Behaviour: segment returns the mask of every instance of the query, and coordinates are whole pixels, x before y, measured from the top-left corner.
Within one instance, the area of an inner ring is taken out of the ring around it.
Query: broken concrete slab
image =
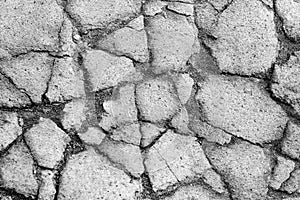
[[[205,171],[211,167],[204,153],[200,144],[196,140],[196,138],[188,136],[184,136],[176,134],[171,131],[168,131],[151,147],[146,157],[145,164],[146,169],[149,175],[150,180],[155,191],[159,190],[163,190],[172,185],[178,182],[195,179],[201,177]]]
[[[37,161],[39,165],[48,168],[55,168],[64,157],[63,154],[67,145],[71,140],[67,134],[63,131],[50,119],[40,118],[39,123],[35,125],[27,131],[24,135],[26,142],[31,150],[32,154]]]
[[[87,70],[89,74],[91,83],[92,85],[93,91],[96,91],[105,89],[116,86],[121,82],[134,81],[141,79],[141,75],[135,68],[133,64],[132,60],[122,56],[118,57],[105,52],[101,50],[89,50],[84,56],[84,66]]]
[[[74,100],[66,104],[63,110],[62,123],[64,129],[69,130],[73,129],[74,130],[79,131],[82,127],[84,123],[86,120],[86,115],[87,109],[86,100],[82,99],[77,99],[79,100]]]
[[[100,129],[96,127],[88,127],[87,131],[83,133],[78,133],[79,136],[81,140],[85,143],[89,145],[100,145],[104,138],[105,138],[106,134]]]
[[[283,153],[295,159],[300,159],[300,134],[300,125],[295,123],[291,121],[289,121],[287,125],[287,127],[285,131],[285,136],[282,140],[282,145],[281,149]]]
[[[33,50],[36,51],[59,51],[59,35],[63,18],[63,9],[58,5],[56,1],[48,0],[12,0],[3,2],[3,3],[0,9],[0,16],[1,20],[0,25],[1,29],[0,34],[0,44],[2,51],[6,52],[9,54],[15,55],[28,52]]]
[[[265,154],[264,150],[259,147],[243,141],[237,141],[237,142],[226,147],[209,145],[205,146],[204,150],[209,159],[211,163],[215,168],[221,175],[229,186],[231,191],[232,199],[239,199],[244,200],[248,199],[250,200],[264,199],[267,197],[268,187],[268,178],[271,172],[271,160],[269,156]]]
[[[178,95],[179,98],[182,104],[186,104],[189,99],[191,95],[194,83],[194,81],[187,72],[182,74],[177,74],[172,76],[172,78],[174,82]]]
[[[29,53],[9,60],[5,60],[0,63],[1,73],[5,74],[6,77],[9,77],[19,90],[21,90],[29,96],[33,102],[38,103],[42,103],[42,95],[46,92],[47,88],[48,80],[49,82],[52,72],[53,58],[49,57],[47,53]]]
[[[0,144],[0,151],[1,151],[8,147],[12,142],[16,140],[18,136],[22,134],[22,123],[23,125],[22,119],[19,118],[17,113],[13,112],[5,112],[1,111],[0,114],[0,133],[1,137]]]
[[[36,170],[34,166],[34,162],[31,156],[29,151],[24,142],[20,142],[13,145],[8,151],[0,160],[0,175],[1,173],[0,181],[0,185],[5,188],[14,190],[19,193],[27,197],[33,197],[37,195],[38,191],[38,183],[36,177]]]
[[[261,143],[268,142],[279,139],[282,137],[284,129],[288,120],[285,112],[276,102],[271,99],[268,93],[264,89],[257,79],[250,80],[239,78],[228,78],[224,76],[211,76],[206,80],[199,84],[199,90],[197,94],[196,99],[199,103],[208,123],[213,126],[221,129],[229,133],[255,143]]]
[[[142,0],[131,0],[123,1],[109,0],[111,1],[103,0],[95,0],[87,2],[83,0],[70,0],[67,6],[67,10],[71,17],[85,29],[101,29],[114,28],[127,21],[135,16],[140,12],[142,4]]]
[[[125,125],[119,128],[115,129],[112,130],[112,133],[111,138],[114,140],[123,142],[134,145],[139,146],[141,142],[141,138],[140,125],[139,123],[133,123],[131,124]]]
[[[165,128],[156,126],[156,125],[149,123],[141,123],[141,127],[140,128],[142,137],[141,140],[141,147],[145,148],[146,147],[153,143],[156,139],[160,137],[166,130]]]
[[[212,49],[212,54],[217,60],[220,70],[226,73],[254,76],[261,76],[265,77],[275,61],[278,54],[278,49],[279,45],[274,20],[274,12],[263,5],[261,1],[257,0],[247,0],[243,1],[233,1],[218,17],[217,24],[212,33],[213,37],[217,40],[207,40],[206,44]]]
[[[285,191],[290,194],[295,193],[295,192],[300,193],[300,169],[295,169],[290,175],[289,179],[283,183],[280,189],[283,191]]]
[[[187,68],[186,63],[191,55],[196,52],[198,46],[197,35],[197,31],[194,25],[188,21],[186,17],[179,15],[177,15],[171,12],[166,12],[165,17],[162,15],[157,15],[153,17],[148,19],[147,26],[146,30],[147,30],[149,45],[152,57],[152,65],[154,73],[159,74],[163,73],[167,71],[185,71]]]
[[[56,192],[56,186],[54,178],[55,175],[53,171],[49,170],[42,170],[41,173],[41,183],[39,189],[38,200],[53,200],[55,196]]]
[[[123,171],[116,168],[112,166],[108,160],[102,156],[97,154],[94,150],[90,149],[88,150],[72,156],[68,162],[62,173],[61,183],[58,195],[58,200],[71,200],[75,199],[79,200],[94,199],[103,199],[128,200],[135,199],[136,195],[141,191],[141,186],[139,182],[135,180],[131,180]]]
[[[225,184],[222,180],[222,178],[216,171],[212,169],[207,169],[209,170],[206,170],[203,176],[203,181],[207,184],[216,192],[220,194],[223,194],[228,192],[226,188]]]
[[[149,0],[148,2],[147,0],[143,6],[143,11],[146,16],[155,16],[155,15],[163,12],[163,8],[167,6],[168,3],[164,1],[158,0]]]
[[[170,2],[172,3],[168,3],[167,8],[167,9],[172,11],[176,13],[188,16],[192,16],[194,13],[194,8],[193,4],[188,4],[180,2]]]

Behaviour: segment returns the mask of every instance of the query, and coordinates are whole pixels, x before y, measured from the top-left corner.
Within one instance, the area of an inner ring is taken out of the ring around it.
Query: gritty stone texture
[[[18,90],[15,85],[14,85],[5,77],[1,74],[0,75],[0,88],[1,92],[0,99],[0,105],[3,107],[22,107],[30,104],[31,103],[29,97],[28,99],[27,95]]]
[[[192,4],[188,4],[179,2],[172,2],[167,5],[167,9],[174,11],[174,12],[188,16],[189,16],[193,15],[194,11],[194,8]]]
[[[52,102],[60,102],[73,99],[76,98],[84,97],[85,95],[84,85],[83,78],[83,74],[78,65],[72,58],[63,58],[61,59],[57,59],[55,60],[51,79],[50,81],[48,90],[46,94],[47,98]]]
[[[171,123],[172,127],[175,128],[176,132],[179,133],[187,135],[195,135],[193,134],[189,127],[189,115],[185,107],[182,107],[179,113],[178,113],[172,118]]]
[[[35,172],[34,163],[29,151],[23,142],[13,145],[8,151],[8,154],[0,159],[0,183],[1,187],[3,187],[14,190],[19,193],[24,195],[27,197],[32,197],[36,195],[38,191],[38,185],[37,181],[35,177]]]
[[[166,189],[169,186],[178,182],[195,178],[201,176],[204,172],[206,170],[210,168],[210,164],[206,158],[200,144],[196,140],[196,138],[175,134],[171,131],[168,131],[153,145],[149,151],[145,161],[146,170],[148,171],[151,183],[152,182],[154,191]]]
[[[0,134],[1,138],[0,143],[0,151],[1,151],[8,147],[18,136],[22,134],[22,120],[18,118],[18,117],[17,113],[9,112],[5,112],[1,111],[0,114]]]
[[[123,1],[111,0],[94,0],[90,1],[78,0],[70,0],[67,9],[71,16],[85,28],[88,29],[102,28],[103,29],[113,25],[112,24],[119,25],[122,21],[126,21],[138,14],[140,12],[142,1],[140,0],[127,0]]]
[[[137,109],[135,103],[135,87],[133,84],[129,84],[115,90],[113,93],[114,99],[106,101],[103,103],[103,107],[106,112],[103,114],[102,119],[100,122],[100,126],[107,131],[114,127],[114,128],[118,127],[122,127],[124,125],[132,123],[137,122]]]
[[[268,189],[268,184],[267,179],[271,169],[270,162],[270,158],[264,153],[263,149],[257,146],[252,145],[246,142],[239,141],[235,144],[233,144],[227,147],[214,146],[208,146],[205,150],[207,156],[208,156],[211,163],[224,178],[231,188],[231,192],[233,199],[248,200],[254,200],[265,199],[267,195]]]
[[[143,12],[144,10],[145,15],[151,16],[155,16],[157,14],[162,12],[163,10],[163,6],[164,8],[167,4],[168,3],[160,0],[148,0],[150,1],[146,1],[143,7]]]
[[[58,165],[59,161],[63,159],[63,154],[65,150],[67,144],[70,140],[67,134],[60,129],[54,122],[49,119],[45,119],[41,118],[38,124],[35,125],[29,130],[25,133],[25,138],[28,145],[34,157],[37,161],[39,165],[45,167],[50,168],[54,168]]]
[[[234,1],[229,5],[227,9],[218,16],[217,24],[215,29],[212,33],[216,40],[208,42],[208,45],[212,48],[213,56],[216,57],[219,67],[222,71],[235,74],[250,75],[259,75],[264,76],[271,67],[271,65],[277,57],[278,43],[274,21],[274,13],[267,8],[258,0],[247,0],[243,1]],[[208,23],[211,23],[209,19]]]
[[[156,79],[151,79],[144,82],[138,85],[136,89],[136,99],[138,108],[140,112],[141,117],[152,122],[158,122],[164,120],[170,119],[179,110],[180,106],[180,100],[176,94],[174,86],[170,80],[162,78],[158,78]]]
[[[56,192],[54,177],[54,173],[52,171],[48,170],[44,170],[42,171],[41,172],[42,182],[39,188],[39,191],[38,200],[53,200],[55,196]]]
[[[208,0],[208,1],[214,8],[220,12],[220,11],[224,10],[227,5],[234,1],[232,0]],[[269,0],[265,0],[267,1]]]
[[[297,169],[293,171],[290,175],[289,179],[285,182],[282,184],[281,189],[281,190],[285,191],[290,194],[295,192],[300,193],[300,170],[298,169]]]
[[[142,123],[141,126],[141,134],[142,136],[141,141],[141,145],[142,147],[146,147],[154,142],[155,138],[156,139],[163,134],[166,130],[167,129],[162,128],[150,123]]]
[[[285,137],[282,141],[282,152],[286,154],[292,158],[299,159],[300,159],[300,125],[293,123],[295,122],[289,121],[288,125],[287,126]]]
[[[92,50],[88,51],[84,57],[84,65],[87,70],[89,74],[91,83],[94,91],[100,90],[116,86],[117,85],[122,82],[141,79],[141,74],[138,73],[134,67],[133,62],[129,59],[125,57],[118,57],[105,52],[101,50]]]
[[[59,191],[58,200],[71,200],[75,199],[79,200],[94,199],[107,199],[126,200],[130,200],[135,199],[136,193],[140,191],[140,184],[136,180],[132,180],[122,171],[114,167],[110,164],[108,160],[101,156],[96,154],[96,152],[90,149],[90,150],[80,153],[71,157],[62,173],[61,185]]]
[[[158,74],[165,72],[169,70],[179,71],[183,71],[187,68],[186,63],[191,55],[196,51],[197,44],[196,40],[197,34],[195,27],[191,24],[189,22],[186,17],[180,15],[176,15],[170,12],[166,12],[165,17],[161,15],[157,15],[149,20],[147,29],[149,40],[149,47],[151,51],[153,59],[152,62],[153,71]]]
[[[59,46],[59,37],[58,37],[63,19],[63,11],[56,1],[50,0],[12,0],[8,1],[1,2],[2,5],[0,9],[0,25],[1,29],[0,34],[0,44],[2,51],[6,52],[13,55],[15,54],[24,53],[32,50],[36,50],[57,51]]]
[[[146,32],[144,29],[144,25],[136,25],[141,22],[134,22],[137,21],[144,21],[143,17],[139,17],[125,27],[117,30],[111,34],[100,40],[97,45],[98,48],[106,50],[114,54],[122,56],[123,55],[127,56],[139,62],[147,62],[149,59],[149,54],[147,42],[147,37]]]
[[[296,0],[285,0],[287,1],[281,0],[277,0],[276,3],[276,10],[278,14],[281,18],[283,22],[283,27],[285,32],[291,39],[295,41],[299,41],[300,39],[300,15],[299,17],[300,9],[300,2]]]
[[[18,89],[25,91],[30,97],[33,102],[40,103],[42,100],[42,95],[46,92],[47,86],[47,82],[49,81],[51,74],[51,70],[53,62],[53,59],[48,56],[47,54],[43,53],[30,53],[28,54],[20,56],[15,59],[13,59],[6,61],[0,62],[0,71],[4,74],[11,79]]]
[[[143,160],[141,152],[138,146],[127,144],[121,142],[117,142],[106,139],[98,148],[99,151],[103,153],[112,161],[120,165],[133,176],[138,177],[144,172]]]
[[[192,92],[192,88],[194,84],[194,80],[191,78],[189,74],[178,74],[178,76],[176,76],[172,77],[176,88],[177,90],[178,96],[182,104],[186,104],[190,97]]]
[[[196,23],[198,27],[207,33],[211,34],[215,31],[218,21],[218,17],[217,19],[218,12],[212,4],[208,2],[204,2],[200,4],[198,4],[195,6],[196,18]]]
[[[139,123],[132,123],[134,124],[125,125],[120,128],[113,130],[111,138],[115,140],[120,141],[138,146],[140,145],[141,140],[141,136],[140,127]]]
[[[167,197],[163,200],[185,200],[189,199],[194,200],[192,199],[199,200],[229,200],[229,197],[216,194],[205,188],[199,185],[195,186],[185,186],[178,189],[172,196],[168,197]]]
[[[105,137],[106,136],[104,132],[101,130],[95,127],[89,127],[87,131],[83,133],[80,133],[78,134],[81,140],[85,143],[91,145],[100,145],[103,140]]]
[[[250,81],[239,78],[233,79],[229,79],[224,77],[212,76],[199,85],[200,89],[196,98],[202,107],[203,111],[206,115],[208,122],[214,126],[222,129],[232,134],[243,138],[255,143],[261,143],[279,139],[282,137],[283,130],[287,122],[287,118],[285,113],[278,104],[276,104],[262,88],[256,80]]]
[[[275,65],[273,76],[273,83],[271,86],[272,91],[274,95],[282,101],[287,103],[291,105],[298,114],[300,115],[300,65],[300,56],[295,55],[297,56],[291,56],[286,64],[281,65]]]
[[[84,122],[86,119],[86,110],[87,112],[86,104],[85,100],[75,100],[66,104],[64,109],[63,111],[62,124],[64,128],[68,130],[73,129],[79,131],[82,126]]]
[[[220,175],[212,169],[209,169],[204,173],[203,178],[204,182],[209,185],[212,189],[218,193],[222,194],[227,192],[224,182],[222,180]]]
[[[290,177],[290,173],[294,170],[295,166],[295,164],[294,162],[283,157],[282,156],[278,156],[277,159],[277,164],[273,172],[272,176],[270,180],[270,186],[277,190],[281,187],[282,183],[283,183]]]

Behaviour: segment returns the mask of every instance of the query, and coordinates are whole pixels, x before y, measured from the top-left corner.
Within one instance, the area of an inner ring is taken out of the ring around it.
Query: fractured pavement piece
[[[54,176],[54,172],[53,172],[50,170],[42,170],[41,173],[41,178],[42,180],[39,189],[38,200],[53,200],[55,196],[56,192]]]
[[[103,140],[104,139],[106,135],[105,134],[101,129],[94,127],[89,127],[86,132],[82,133],[78,133],[79,136],[82,141],[87,144],[92,145],[100,145]]]
[[[112,130],[112,134],[111,137],[113,140],[120,141],[138,146],[140,145],[141,139],[140,124],[138,123],[133,123],[131,124],[122,126],[122,127],[115,129]]]
[[[222,76],[210,76],[203,82],[198,84],[200,88],[197,94],[196,98],[201,106],[201,109],[210,125],[219,128],[236,136],[241,137],[254,143],[261,143],[273,141],[281,138],[288,119],[283,109],[271,99],[269,95],[262,87],[257,80],[254,79],[250,81],[242,78],[229,78]]]
[[[300,159],[300,125],[295,123],[289,120],[286,131],[285,136],[282,141],[282,145],[281,149],[283,153],[295,159]]]
[[[83,124],[86,119],[86,113],[87,109],[86,102],[85,100],[78,99],[80,100],[74,100],[66,104],[64,110],[63,108],[63,113],[62,124],[64,129],[69,130],[74,129],[77,131],[79,131]]]
[[[142,136],[141,141],[141,145],[142,147],[146,147],[153,143],[155,140],[156,139],[163,134],[166,130],[165,128],[162,128],[150,123],[141,123],[141,132]]]
[[[38,123],[28,130],[24,135],[27,143],[34,157],[37,161],[39,165],[44,167],[51,168],[55,168],[63,158],[64,156],[63,154],[67,145],[70,141],[69,136],[56,125],[52,120],[48,119],[41,118]]]
[[[285,191],[290,194],[295,192],[300,193],[300,169],[295,169],[291,174],[288,180],[282,184],[281,188],[279,188],[283,191]]]
[[[94,150],[90,149],[88,150],[72,156],[68,162],[62,173],[61,182],[58,195],[58,200],[70,200],[105,199],[126,200],[130,200],[135,199],[136,193],[141,192],[141,186],[139,182],[135,180],[131,180],[123,171],[116,168],[112,166],[108,160],[102,156],[97,154]]]

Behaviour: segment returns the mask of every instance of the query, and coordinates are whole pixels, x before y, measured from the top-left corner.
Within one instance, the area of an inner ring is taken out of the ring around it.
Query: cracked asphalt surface
[[[0,0],[0,200],[233,200],[300,200],[300,0]]]

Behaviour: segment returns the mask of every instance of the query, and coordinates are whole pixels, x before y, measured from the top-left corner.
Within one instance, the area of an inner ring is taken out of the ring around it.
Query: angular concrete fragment
[[[38,200],[53,200],[55,196],[56,192],[54,176],[54,172],[53,172],[50,170],[42,170],[41,172],[41,176],[42,180],[41,184],[39,188]]]
[[[300,10],[300,2],[297,0],[277,0],[276,3],[276,10],[283,22],[283,26],[284,30],[288,37],[295,41],[300,41],[300,14],[299,16]]]
[[[20,107],[25,106],[31,104],[31,102],[29,98],[23,93],[16,88],[12,83],[10,83],[8,79],[1,74],[0,75],[0,89],[1,93],[0,98],[0,106],[3,107]]]
[[[193,4],[189,4],[178,2],[172,2],[167,5],[167,9],[174,11],[174,12],[188,16],[192,16],[194,13],[194,8]]]
[[[286,64],[279,66],[280,65],[275,65],[275,67],[273,77],[273,83],[271,86],[272,91],[275,96],[284,102],[285,102],[291,105],[298,114],[300,115],[300,55],[297,56],[298,52],[297,51],[295,56],[291,55],[291,56]]]
[[[87,109],[86,102],[85,100],[73,100],[65,105],[65,107],[63,111],[62,126],[63,124],[64,129],[71,130],[69,129],[74,129],[78,131],[79,131],[83,124],[86,119],[86,113]]]
[[[61,183],[58,196],[58,200],[70,200],[105,199],[126,200],[130,200],[135,199],[136,193],[141,192],[141,185],[136,180],[132,180],[122,171],[118,169],[113,167],[107,159],[101,156],[96,154],[94,150],[89,149],[88,151],[82,152],[71,157],[62,173]]]
[[[196,138],[175,134],[171,131],[168,131],[151,147],[146,158],[145,162],[145,166],[155,191],[160,190],[166,189],[167,187],[180,181],[189,180],[201,177],[205,171],[211,167],[202,149],[200,144],[196,140]]]
[[[213,34],[214,31],[217,26],[218,20],[217,15],[218,17],[218,12],[211,3],[207,2],[203,2],[201,3],[196,5],[195,7],[196,19],[196,23],[198,27],[204,31],[209,34]]]
[[[153,16],[159,13],[163,12],[163,8],[166,6],[167,6],[168,3],[164,1],[158,0],[148,0],[150,1],[146,1],[143,7],[143,10],[144,14],[149,16]]]
[[[24,195],[27,197],[33,197],[37,194],[38,190],[38,185],[37,181],[35,177],[35,173],[34,162],[31,156],[29,151],[24,143],[20,141],[20,143],[14,145],[9,149],[7,154],[0,159],[0,185],[5,188],[14,190],[19,193]]]
[[[24,134],[27,143],[33,155],[37,161],[39,165],[44,167],[51,168],[55,168],[64,157],[63,153],[64,153],[66,146],[70,140],[69,136],[58,127],[52,120],[48,119],[41,118],[38,124],[35,125]]]
[[[142,1],[140,0],[128,0],[124,1],[110,0],[94,0],[90,1],[80,0],[70,0],[67,6],[67,10],[71,17],[81,24],[85,29],[93,29],[100,28],[102,29],[107,28],[113,25],[118,25],[125,21],[127,21],[139,13],[141,9]]]
[[[121,87],[114,90],[113,95],[115,98],[111,100],[106,101],[103,103],[103,107],[106,112],[102,114],[102,120],[101,120],[99,125],[104,129],[108,131],[112,129],[112,128],[121,127],[132,123],[137,122],[137,109],[135,103],[135,85],[131,84],[127,84],[127,85]]]
[[[65,13],[64,15],[64,20],[61,29],[59,37],[60,37],[60,45],[61,49],[60,55],[65,56],[72,56],[75,54],[76,50],[76,45],[73,39],[76,34],[75,28],[74,28],[72,23],[68,16]],[[75,41],[77,40],[75,39],[74,39]]]
[[[152,122],[158,122],[169,119],[173,116],[178,112],[181,105],[178,96],[176,95],[176,91],[172,82],[166,78],[158,78],[154,79],[147,80],[137,85],[136,92],[136,98],[137,104],[140,114],[143,119],[148,120]]]
[[[89,127],[87,131],[84,133],[78,133],[79,136],[82,141],[90,145],[100,145],[103,140],[104,139],[106,135],[105,134],[101,129],[94,127]]]
[[[84,57],[84,65],[88,72],[90,76],[90,80],[92,84],[93,91],[95,91],[110,88],[108,87],[113,87],[117,85],[122,82],[139,80],[141,78],[141,74],[137,72],[131,60],[125,57],[118,57],[105,52],[101,50],[89,50]]]
[[[0,63],[0,71],[8,77],[10,77],[13,82],[17,88],[22,90],[29,95],[32,101],[36,103],[41,103],[42,99],[42,95],[46,92],[47,84],[50,79],[51,75],[51,71],[53,63],[53,58],[49,57],[46,53],[30,53],[28,54],[19,56],[16,58],[9,60],[5,60]]]
[[[182,104],[186,104],[191,95],[194,83],[194,81],[190,76],[189,74],[179,74],[176,76],[172,76],[172,78],[174,82],[175,86],[177,90],[178,96]]]
[[[5,112],[1,111],[0,114],[0,151],[1,151],[8,147],[18,136],[22,134],[22,122],[20,118],[19,120],[17,113],[9,112]]]
[[[56,1],[48,0],[11,0],[9,1],[5,1],[1,3],[0,14],[0,46],[2,50],[14,55],[27,52],[32,50],[49,51],[57,51],[59,48],[59,37],[58,37],[63,19],[63,9],[58,5]]]
[[[282,108],[271,99],[268,93],[259,85],[258,81],[254,79],[250,81],[240,78],[230,79],[232,78],[226,78],[222,76],[210,76],[207,80],[199,84],[200,89],[197,94],[196,98],[201,106],[202,111],[206,116],[208,122],[215,127],[219,128],[239,137],[241,137],[255,143],[262,143],[267,142],[281,138],[288,118]]]
[[[230,199],[228,196],[215,194],[215,193],[204,187],[200,185],[195,185],[197,186],[184,186],[178,189],[174,194],[169,197],[164,198],[164,200],[189,200],[187,199],[194,200],[192,199],[199,200],[228,200]]]
[[[51,102],[59,102],[69,100],[76,98],[84,97],[85,95],[83,75],[83,73],[79,68],[78,64],[71,58],[67,57],[68,58],[56,59],[55,60],[53,70],[53,72],[46,95]]]
[[[222,176],[229,185],[231,189],[232,198],[242,200],[253,200],[264,199],[267,197],[268,187],[268,177],[270,173],[271,169],[270,163],[270,159],[264,152],[262,148],[255,146],[243,141],[237,141],[237,142],[227,147],[217,146],[208,145],[208,147],[204,148],[205,152],[209,159],[212,164],[216,169]]]
[[[141,126],[141,132],[142,136],[141,141],[141,146],[143,147],[147,147],[149,145],[156,139],[166,131],[166,129],[164,128],[162,128],[150,123],[142,123]]]
[[[186,135],[194,135],[194,133],[190,130],[189,125],[189,115],[185,107],[182,107],[179,113],[178,113],[172,118],[171,123],[172,127],[175,128],[177,134],[178,133]]]
[[[220,12],[221,11],[227,6],[234,1],[232,0],[208,0],[208,1],[214,8]]]
[[[288,180],[282,184],[281,189],[281,190],[285,191],[290,194],[295,192],[300,193],[300,169],[297,169],[293,171],[290,176]]]
[[[293,161],[283,158],[285,157],[279,156],[277,158],[277,164],[274,170],[270,180],[270,186],[276,190],[278,190],[285,181],[290,177],[290,173],[294,170],[295,166],[295,164]]]
[[[264,6],[260,0],[247,0],[243,1],[233,1],[227,8],[227,9],[218,16],[218,23],[212,34],[217,39],[206,42],[212,49],[213,56],[216,57],[220,69],[224,72],[245,75],[254,75],[265,76],[267,72],[271,67],[272,63],[275,62],[278,52],[278,42],[274,20],[274,13],[265,6]]]
[[[291,121],[289,121],[287,127],[285,135],[286,135],[284,139],[283,137],[282,143],[282,147],[281,148],[283,153],[295,159],[300,159],[300,125],[295,123]]]
[[[117,142],[106,139],[105,139],[98,148],[99,151],[104,154],[112,161],[120,165],[126,169],[130,174],[136,177],[140,177],[140,176],[144,171],[143,160],[141,152],[139,147],[134,145],[122,143],[123,142]]]
[[[211,187],[216,192],[221,194],[227,192],[227,190],[224,183],[221,178],[221,176],[212,169],[207,169],[209,170],[206,170],[203,176],[203,181]]]
[[[139,62],[147,62],[149,59],[149,54],[147,42],[147,37],[146,32],[143,27],[142,29],[136,27],[135,28],[133,23],[135,23],[134,21],[136,20],[141,21],[140,17],[139,17],[125,27],[117,30],[99,41],[96,46],[98,48],[106,50],[114,54],[122,56],[126,56],[131,58]]]
[[[140,145],[141,139],[140,127],[139,123],[132,123],[134,124],[125,125],[120,128],[116,129],[113,130],[111,137],[114,140],[120,141],[138,146]]]
[[[165,17],[161,15],[157,15],[149,19],[147,29],[146,29],[148,33],[149,47],[152,54],[153,58],[152,62],[153,70],[156,74],[160,74],[170,70],[177,71],[183,71],[187,68],[186,63],[191,55],[196,52],[196,49],[198,45],[197,38],[197,31],[194,25],[189,22],[186,17],[169,12],[165,12]]]

